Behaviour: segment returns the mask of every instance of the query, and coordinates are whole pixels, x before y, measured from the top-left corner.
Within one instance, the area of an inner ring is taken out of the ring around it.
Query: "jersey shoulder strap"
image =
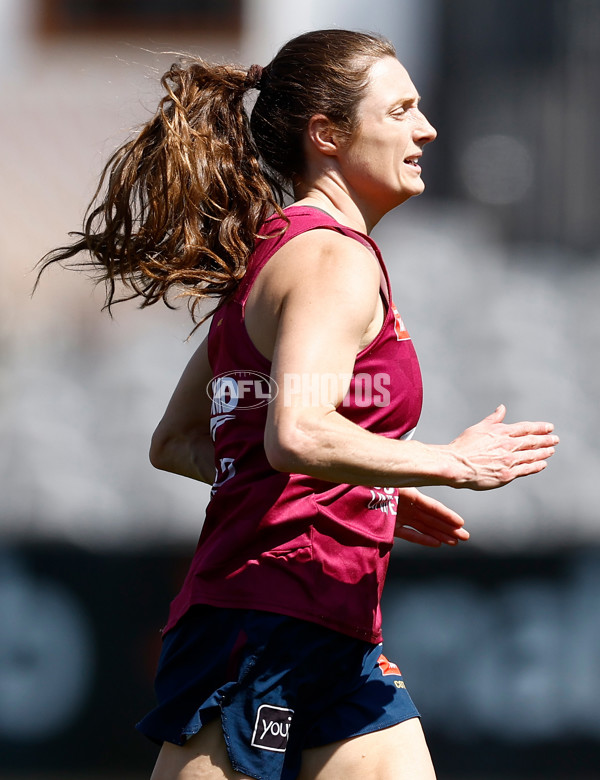
[[[326,212],[315,207],[293,206],[285,210],[286,219],[275,214],[265,221],[256,240],[255,248],[249,260],[247,271],[234,296],[237,301],[244,304],[259,273],[273,255],[294,237],[313,229],[331,229],[353,238],[363,245],[377,257],[386,283],[384,290],[388,298],[389,283],[381,255],[376,243],[367,235],[342,225]]]

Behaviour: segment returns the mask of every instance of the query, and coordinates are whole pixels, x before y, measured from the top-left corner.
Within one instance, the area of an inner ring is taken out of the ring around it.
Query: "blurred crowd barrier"
[[[600,760],[600,548],[533,555],[481,556],[457,550],[393,556],[384,603],[384,652],[399,665],[421,715],[441,778],[554,778],[561,780],[594,777]],[[80,777],[103,773],[115,778],[137,773],[148,776],[157,750],[133,729],[135,722],[153,706],[152,678],[160,647],[160,628],[187,567],[189,557],[178,552],[130,554],[88,552],[73,547],[20,545],[0,551],[0,775],[26,776],[41,771]]]

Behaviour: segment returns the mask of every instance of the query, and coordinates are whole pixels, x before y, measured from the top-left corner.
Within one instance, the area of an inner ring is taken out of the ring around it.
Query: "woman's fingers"
[[[538,436],[552,434],[554,427],[552,423],[539,421],[536,422],[526,421],[504,425],[509,435],[517,437],[521,436],[532,435]]]
[[[455,545],[460,541],[467,541],[470,533],[464,529],[464,521],[462,517],[439,501],[421,493],[415,488],[400,490],[398,498],[398,512],[395,532],[395,536],[408,541],[428,546],[438,546],[442,544]]]
[[[506,413],[506,408],[504,404],[500,404],[491,414],[484,418],[481,422],[489,422],[495,424],[500,423],[504,420]]]
[[[399,507],[398,516],[398,520],[405,524],[417,524],[420,528],[439,532],[445,534],[455,534],[463,538],[468,538],[468,533],[464,528],[464,520],[457,514],[456,519],[452,518],[447,520],[437,515],[422,513],[418,515],[411,513],[403,513]]]
[[[519,466],[513,469],[514,479],[535,474],[540,472],[546,468],[547,464],[547,460],[537,460],[523,463]]]
[[[533,435],[530,434],[518,437],[512,436],[515,438],[518,445],[516,448],[517,451],[523,450],[542,449],[553,449],[559,442],[559,437],[553,434],[551,435]]]
[[[429,534],[425,534],[409,526],[396,527],[395,537],[402,539],[405,541],[429,547],[439,547],[442,545],[442,541]],[[448,544],[456,544],[456,542],[448,542]]]
[[[429,516],[443,519],[457,525],[464,525],[464,519],[457,513],[438,500],[420,492],[417,488],[401,488],[398,492],[398,506],[405,511],[423,512]]]
[[[467,541],[469,537],[468,532],[464,531],[464,534],[459,537],[455,535],[444,533],[435,529],[429,528],[425,529],[406,524],[401,525],[398,523],[395,530],[395,537],[411,542],[427,546],[438,547],[444,544],[451,546],[455,546],[461,541]]]

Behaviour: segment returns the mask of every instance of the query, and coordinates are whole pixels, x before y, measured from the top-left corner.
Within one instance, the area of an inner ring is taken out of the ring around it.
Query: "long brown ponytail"
[[[168,305],[172,288],[189,297],[192,317],[201,298],[226,299],[242,278],[260,226],[268,215],[281,208],[283,191],[276,177],[263,170],[249,128],[244,98],[253,81],[245,70],[196,60],[187,64],[174,64],[160,80],[166,92],[153,118],[140,130],[137,136],[120,147],[107,162],[85,219],[83,231],[71,234],[80,238],[70,245],[58,248],[41,259],[41,272],[52,263],[68,261],[83,252],[91,257],[65,263],[79,269],[92,266],[106,285],[106,304],[109,310],[113,303],[141,296],[143,307],[162,300]],[[120,280],[131,292],[117,298],[116,281]]]
[[[211,65],[199,59],[175,65],[161,78],[165,93],[154,116],[135,137],[118,149],[107,163],[81,232],[72,244],[49,252],[41,261],[40,273],[52,263],[64,263],[82,253],[91,259],[66,262],[70,268],[94,267],[106,284],[106,306],[140,296],[144,307],[162,300],[169,306],[173,289],[188,296],[193,319],[200,301],[208,297],[223,302],[234,290],[244,274],[262,222],[275,211],[282,213],[284,191],[302,179],[304,164],[303,137],[310,117],[323,112],[348,136],[354,130],[358,104],[365,93],[373,60],[396,54],[390,41],[372,35],[344,30],[324,30],[307,33],[286,43],[267,67],[252,66],[248,71],[233,66]],[[261,90],[249,120],[244,103],[247,91],[253,87]],[[116,298],[116,282],[121,281],[130,293]]]

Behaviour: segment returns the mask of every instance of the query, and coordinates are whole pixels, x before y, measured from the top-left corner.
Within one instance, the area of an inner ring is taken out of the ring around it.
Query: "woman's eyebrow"
[[[407,103],[411,103],[416,102],[417,106],[421,100],[421,96],[417,93],[416,95],[414,94],[405,96],[392,101],[391,105],[393,108],[405,105]]]

